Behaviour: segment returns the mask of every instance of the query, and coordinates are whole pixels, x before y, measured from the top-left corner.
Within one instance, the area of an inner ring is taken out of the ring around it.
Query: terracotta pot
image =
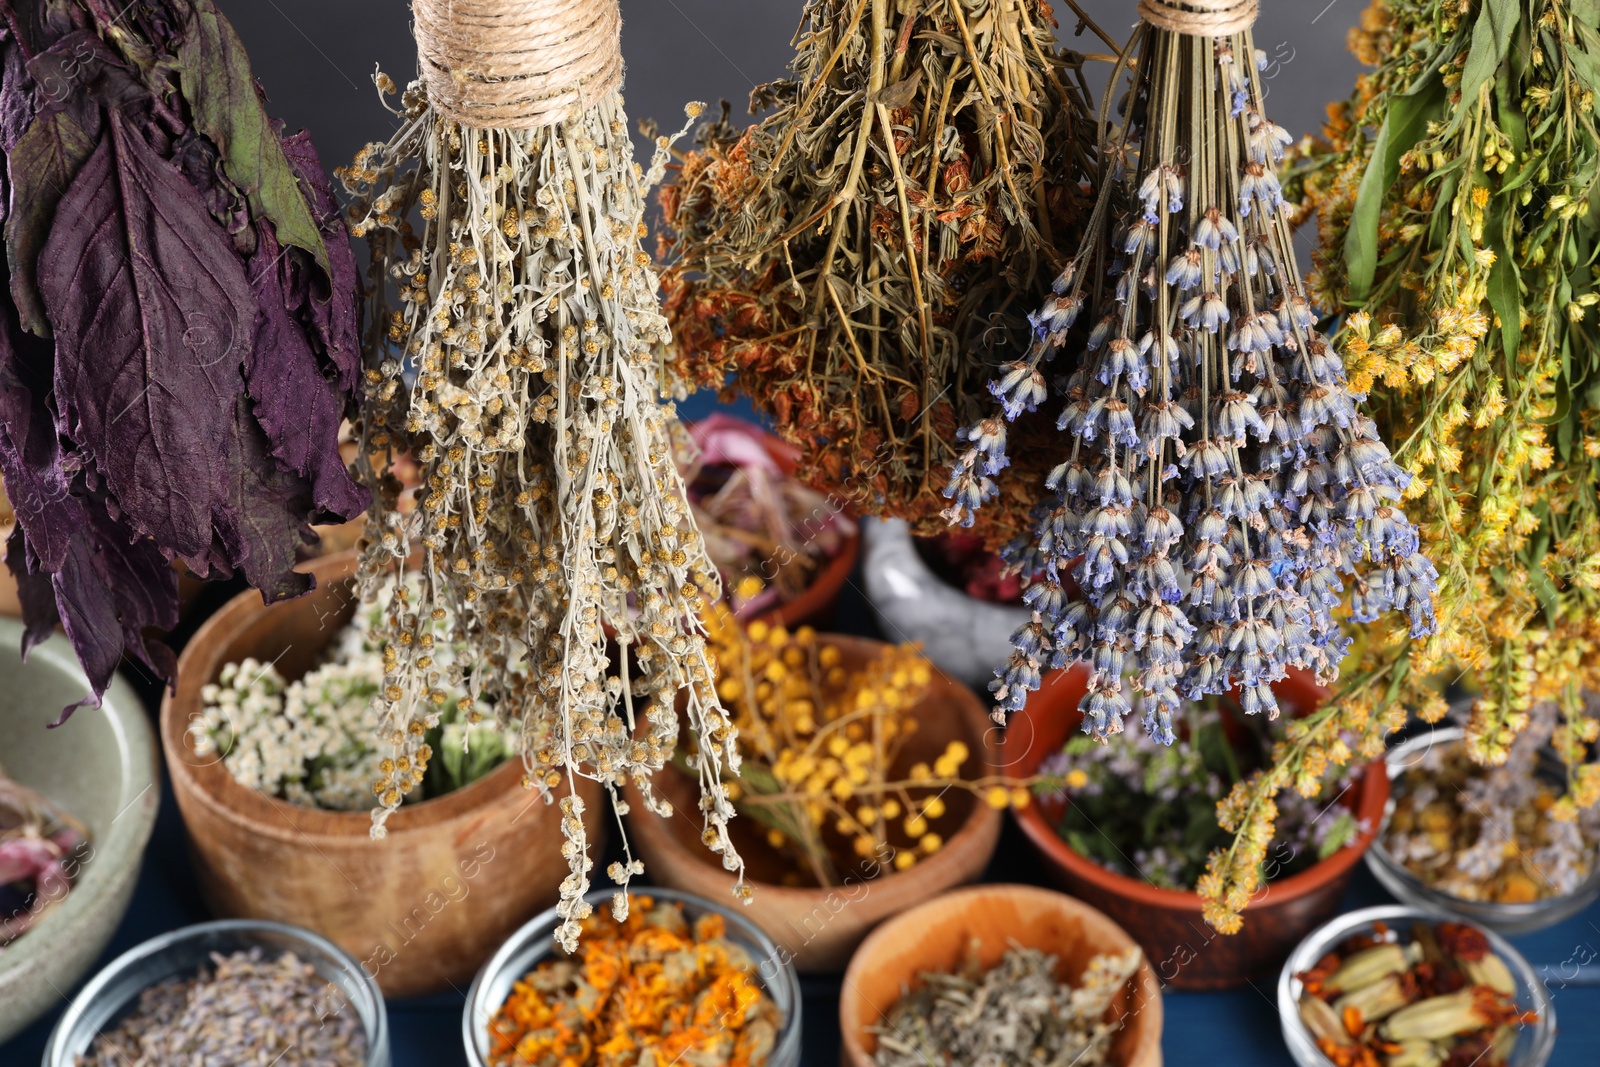
[[[1069,982],[1077,980],[1095,955],[1126,952],[1135,943],[1129,934],[1103,913],[1079,901],[1047,889],[1018,885],[982,885],[953,892],[931,899],[883,924],[864,941],[848,966],[839,1000],[843,1067],[871,1067],[877,1038],[869,1032],[924,972],[955,972],[964,964],[975,941],[979,966],[995,966],[1013,942],[1058,956],[1057,978]],[[1108,1018],[1122,1017],[1122,1025],[1113,1040],[1108,1062],[1119,1067],[1161,1067],[1163,1010],[1159,987],[1147,959],[1112,1004]]]
[[[945,827],[955,827],[940,850],[905,871],[893,871],[891,854],[861,860],[835,887],[782,885],[783,875],[795,869],[790,859],[767,844],[761,826],[747,817],[734,820],[731,834],[744,861],[754,896],[746,912],[803,974],[842,970],[850,954],[874,926],[931,895],[979,878],[998,842],[1002,815],[964,790],[946,792]],[[669,766],[653,778],[654,788],[676,808],[674,817],[662,820],[645,809],[639,792],[630,782],[625,791],[631,810],[626,822],[630,842],[646,863],[646,877],[653,883],[687,891],[715,900],[728,896],[734,878],[700,842],[699,784]],[[932,762],[954,738],[965,740],[972,754],[961,773],[968,778],[994,772],[999,760],[998,735],[981,704],[966,687],[936,671],[926,702],[917,709],[918,731],[906,744],[899,763]],[[841,649],[846,669],[859,668],[884,647],[882,642],[827,634],[820,639]]]
[[[509,933],[555,902],[568,866],[559,855],[558,809],[521,788],[522,764],[514,759],[462,790],[404,807],[389,818],[385,840],[371,839],[369,813],[327,811],[290,804],[239,784],[214,755],[199,756],[187,736],[187,726],[202,712],[201,687],[216,678],[225,664],[249,657],[274,664],[287,679],[305,674],[357,605],[350,583],[356,559],[348,553],[317,560],[303,567],[318,578],[318,588],[306,597],[265,607],[256,591],[237,596],[198,630],[180,657],[177,689],[163,698],[160,733],[172,784],[189,836],[200,890],[210,909],[220,916],[270,919],[310,928],[353,954],[389,997],[415,995],[463,985]],[[592,856],[603,853],[605,829],[599,787],[580,778]]]
[[[1234,987],[1275,974],[1291,950],[1315,927],[1335,916],[1359,862],[1379,830],[1390,788],[1380,761],[1358,771],[1352,788],[1341,800],[1367,828],[1354,843],[1308,869],[1264,886],[1244,913],[1242,929],[1235,935],[1220,935],[1204,922],[1197,893],[1165,889],[1110,871],[1072,849],[1055,831],[1065,802],[1039,802],[1017,813],[1017,818],[1056,885],[1100,908],[1127,928],[1144,948],[1162,985],[1183,989],[1218,989]],[[1081,663],[1065,671],[1053,672],[1006,729],[1006,773],[1026,777],[1077,732],[1082,719],[1076,707],[1087,689],[1088,668]],[[1304,715],[1326,701],[1328,693],[1304,674],[1294,672],[1273,687],[1286,715]]]

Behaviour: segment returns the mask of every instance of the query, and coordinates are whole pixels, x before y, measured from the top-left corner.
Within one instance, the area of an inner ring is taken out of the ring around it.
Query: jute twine
[[[1195,36],[1221,37],[1245,31],[1253,25],[1259,9],[1259,0],[1140,0],[1138,7],[1141,17],[1152,26],[1172,32]]]
[[[470,127],[520,129],[550,125],[568,119],[582,103],[596,101],[620,87],[623,72],[620,39],[621,18],[618,0],[413,0],[414,30],[423,75],[432,105],[447,116]]]

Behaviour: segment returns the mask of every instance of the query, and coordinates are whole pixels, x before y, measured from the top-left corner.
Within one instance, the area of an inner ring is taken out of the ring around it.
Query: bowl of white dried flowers
[[[1457,915],[1505,934],[1522,934],[1547,927],[1575,915],[1600,899],[1600,805],[1584,805],[1574,798],[1565,766],[1548,745],[1559,724],[1555,703],[1536,704],[1503,765],[1483,766],[1472,762],[1461,726],[1441,726],[1391,748],[1385,759],[1393,786],[1383,825],[1365,860],[1375,877],[1401,901]]]
[[[375,634],[400,584],[392,582],[364,602],[353,586],[355,554],[343,552],[305,564],[319,584],[308,596],[267,606],[256,593],[241,594],[205,624],[183,650],[177,687],[163,700],[161,737],[178,805],[190,836],[202,895],[216,914],[293,923],[325,935],[356,956],[388,995],[414,995],[465,982],[511,930],[554,902],[567,866],[559,855],[559,810],[525,788],[520,746],[526,741],[495,726],[492,711],[467,695],[472,655],[440,619],[434,649],[439,713],[415,759],[400,766],[384,745],[372,701],[384,684],[384,652]],[[409,780],[410,787],[380,838],[371,833],[375,781]],[[593,835],[603,835],[598,791],[585,780],[578,783]]]

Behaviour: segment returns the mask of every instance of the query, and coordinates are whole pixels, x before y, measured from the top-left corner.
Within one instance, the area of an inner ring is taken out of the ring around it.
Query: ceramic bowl
[[[227,954],[258,947],[273,958],[290,951],[338,989],[361,1021],[367,1044],[366,1067],[389,1067],[391,1060],[386,1007],[377,987],[353,957],[318,935],[289,925],[247,920],[223,920],[186,927],[152,939],[119,956],[86,985],[53,1030],[43,1061],[43,1067],[73,1067],[78,1056],[88,1052],[95,1036],[112,1024],[135,1003],[141,991],[166,979],[192,974],[215,953]]]
[[[1404,903],[1448,913],[1509,936],[1536,931],[1571,917],[1600,899],[1600,857],[1586,879],[1572,893],[1520,904],[1462,900],[1427,884],[1405,867],[1383,845],[1395,802],[1392,796],[1385,809],[1382,827],[1366,857],[1367,866],[1382,885]],[[1441,727],[1410,739],[1391,749],[1385,758],[1390,779],[1396,788],[1429,750],[1442,746],[1463,744],[1465,731],[1461,726]],[[1562,770],[1551,758],[1551,765],[1540,769],[1551,774],[1554,784],[1562,783]]]
[[[998,604],[977,599],[938,578],[918,554],[907,523],[900,519],[863,519],[861,526],[864,550],[863,574],[867,596],[884,634],[894,642],[921,641],[924,654],[944,672],[982,690],[1011,653],[1011,634],[1032,617],[1029,608],[1012,604]]]
[[[760,983],[779,1009],[783,1022],[765,1067],[800,1067],[802,995],[795,970],[772,941],[735,908],[667,888],[635,888],[631,895],[680,904],[690,923],[709,912],[723,916],[728,939],[743,946],[755,962]],[[471,985],[463,1014],[462,1035],[468,1063],[473,1067],[489,1067],[489,1023],[510,995],[515,984],[557,950],[552,936],[562,920],[554,907],[523,926],[488,960]],[[593,890],[584,898],[597,909],[611,908],[612,888]]]
[[[871,1067],[877,1039],[870,1031],[922,974],[957,971],[975,950],[980,967],[993,967],[1012,945],[1035,948],[1057,957],[1058,979],[1071,982],[1082,974],[1093,956],[1123,953],[1135,945],[1129,934],[1103,913],[1078,900],[1048,889],[1019,885],[979,885],[938,896],[904,912],[879,927],[860,945],[845,975],[839,1004],[844,1067]],[[1111,1012],[1123,1020],[1106,1062],[1123,1067],[1162,1067],[1163,1000],[1154,974],[1147,959],[1112,1003]]]
[[[32,650],[25,664],[19,655],[23,626],[10,618],[0,622],[0,764],[13,779],[38,792],[87,824],[92,838],[83,851],[78,878],[71,892],[34,928],[0,952],[0,1045],[67,995],[105,949],[128,907],[155,819],[160,793],[155,739],[144,708],[127,681],[115,677],[99,708],[81,707],[61,727],[47,728],[63,709],[88,693],[88,682],[66,637],[57,634]]]
[[[1312,1035],[1301,1020],[1298,1005],[1303,986],[1297,975],[1308,970],[1338,943],[1356,934],[1373,934],[1376,924],[1383,923],[1407,941],[1411,925],[1418,921],[1436,923],[1454,918],[1444,912],[1405,905],[1385,905],[1343,914],[1311,932],[1289,956],[1279,976],[1277,997],[1282,1032],[1295,1062],[1301,1067],[1331,1067],[1330,1062],[1316,1046]],[[1552,1054],[1557,1034],[1556,1018],[1550,994],[1529,963],[1516,949],[1492,930],[1483,930],[1493,951],[1505,962],[1515,981],[1517,1005],[1524,1010],[1535,1010],[1540,1020],[1522,1028],[1507,1067],[1544,1067]]]

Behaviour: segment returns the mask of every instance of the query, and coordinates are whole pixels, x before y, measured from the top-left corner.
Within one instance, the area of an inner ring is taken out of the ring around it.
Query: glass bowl
[[[801,995],[797,974],[787,953],[735,909],[695,895],[664,888],[641,888],[631,891],[633,897],[644,896],[681,905],[689,922],[711,912],[724,917],[728,939],[744,947],[757,963],[758,980],[777,1007],[783,1020],[766,1067],[800,1067]],[[474,1067],[488,1067],[488,1023],[509,997],[516,982],[556,951],[552,934],[562,921],[553,907],[524,925],[490,958],[477,975],[468,993],[462,1024],[467,1060]],[[612,888],[593,890],[584,898],[598,910],[610,907]]]
[[[119,1018],[135,1002],[142,990],[169,978],[191,975],[216,952],[226,954],[258,947],[272,954],[291,952],[314,968],[318,975],[337,986],[361,1020],[367,1043],[366,1067],[391,1067],[387,1012],[378,987],[355,959],[327,939],[302,928],[268,921],[241,919],[215,921],[189,926],[146,941],[113,960],[82,989],[57,1024],[46,1047],[42,1067],[74,1067],[76,1057],[87,1053],[95,1036]]]
[[[1385,835],[1405,774],[1414,769],[1428,751],[1438,746],[1464,743],[1464,728],[1457,726],[1441,727],[1408,740],[1389,751],[1385,757],[1392,789],[1382,825],[1364,859],[1376,879],[1395,897],[1408,904],[1443,912],[1510,936],[1535,931],[1572,917],[1600,898],[1600,857],[1587,877],[1573,893],[1520,904],[1462,900],[1425,883],[1393,857],[1385,847]],[[1541,773],[1553,773],[1560,782],[1560,769],[1553,756],[1541,760]]]
[[[1387,905],[1358,910],[1338,917],[1315,930],[1295,948],[1284,965],[1278,981],[1278,1005],[1283,1036],[1298,1067],[1330,1067],[1330,1062],[1319,1050],[1300,1017],[1298,1005],[1303,983],[1295,976],[1308,970],[1339,942],[1355,934],[1371,933],[1379,921],[1405,938],[1413,921],[1436,922],[1458,920],[1456,916],[1431,909],[1404,905]],[[1553,1002],[1545,986],[1526,959],[1500,935],[1491,930],[1483,930],[1493,951],[1501,958],[1511,972],[1516,988],[1516,1003],[1520,1009],[1537,1011],[1538,1022],[1522,1027],[1506,1067],[1544,1067],[1553,1052],[1557,1031]]]

